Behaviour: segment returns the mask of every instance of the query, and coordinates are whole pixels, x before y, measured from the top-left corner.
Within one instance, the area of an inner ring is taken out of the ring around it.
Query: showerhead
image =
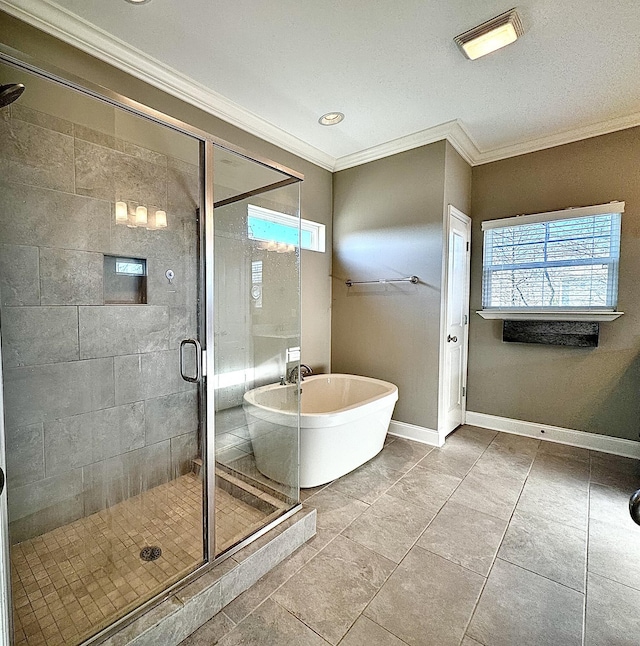
[[[23,84],[15,83],[17,84],[10,84],[0,85],[0,108],[6,107],[15,101],[21,96],[25,89]]]

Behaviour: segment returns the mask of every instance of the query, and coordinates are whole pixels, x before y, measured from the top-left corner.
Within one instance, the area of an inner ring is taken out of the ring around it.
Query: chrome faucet
[[[286,379],[287,383],[294,384],[298,382],[298,375],[300,378],[300,382],[304,381],[304,377],[312,374],[313,372],[312,368],[305,364],[295,365],[287,374],[287,378]]]

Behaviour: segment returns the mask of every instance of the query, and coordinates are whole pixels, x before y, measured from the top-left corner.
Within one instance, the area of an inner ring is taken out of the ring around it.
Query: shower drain
[[[156,560],[161,556],[162,552],[161,548],[157,546],[146,546],[141,550],[140,554],[140,558],[145,561],[152,561]]]

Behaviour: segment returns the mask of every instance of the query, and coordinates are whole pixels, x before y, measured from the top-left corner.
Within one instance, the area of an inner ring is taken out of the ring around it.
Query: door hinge
[[[466,243],[466,251],[469,251],[470,247],[470,243],[468,240]]]
[[[462,396],[465,397],[466,395],[466,386],[463,386],[462,389]]]

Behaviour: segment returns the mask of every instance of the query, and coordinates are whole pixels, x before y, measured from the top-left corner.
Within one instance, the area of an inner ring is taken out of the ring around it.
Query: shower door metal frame
[[[216,558],[215,553],[215,423],[214,388],[210,380],[214,375],[214,193],[214,163],[215,148],[219,147],[289,176],[278,185],[284,186],[305,180],[303,174],[260,155],[256,155],[209,133],[97,84],[90,82],[0,43],[0,63],[35,75],[115,107],[197,139],[200,144],[201,181],[200,242],[200,271],[203,321],[200,325],[199,337],[204,338],[205,344],[200,360],[202,368],[199,386],[201,397],[201,425],[203,449],[206,453],[204,464],[206,483],[204,495],[204,562],[191,573],[84,642],[82,646],[100,643],[134,621],[150,609],[172,596],[175,592],[254,541],[302,509],[300,502],[276,519]],[[0,573],[0,612],[6,616],[9,630],[0,636],[0,646],[10,646],[13,642],[13,626],[11,607],[10,557],[6,485],[0,496],[0,532],[4,541],[0,541],[5,566]],[[0,342],[0,467],[5,471],[4,392]],[[2,607],[2,594],[6,594],[6,607]]]
[[[4,475],[3,481],[4,485],[0,497],[0,626],[3,630],[0,634],[0,646],[10,646],[13,641],[13,622],[10,568],[10,550],[8,528],[8,519],[6,473],[6,452],[4,423],[3,378],[1,338],[0,334],[0,466]]]

